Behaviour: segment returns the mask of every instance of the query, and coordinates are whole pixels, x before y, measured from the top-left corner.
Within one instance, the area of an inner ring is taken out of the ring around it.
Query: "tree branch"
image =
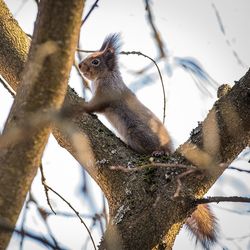
[[[160,34],[155,25],[153,19],[153,17],[150,4],[149,5],[149,0],[145,0],[145,4],[146,6],[145,8],[147,12],[148,16],[148,20],[151,27],[153,31],[153,35],[158,46],[158,49],[160,53],[160,57],[164,58],[165,56],[166,58],[166,54],[163,41],[162,40]]]
[[[250,198],[248,197],[241,197],[237,196],[227,197],[219,196],[217,197],[209,197],[197,199],[195,201],[196,204],[205,204],[215,202],[217,203],[222,202],[241,202],[248,203],[250,202]]]
[[[96,7],[98,7],[98,4],[99,0],[96,0],[92,6],[91,7],[87,14],[84,18],[81,23],[81,26],[84,24],[92,12],[95,8]]]
[[[12,97],[15,97],[16,93],[4,79],[0,76],[0,81],[6,90],[10,93]]]
[[[57,192],[52,188],[46,184],[44,183],[43,182],[44,187],[45,185],[47,189],[51,191],[55,194],[61,199],[73,210],[75,214],[79,219],[80,221],[84,226],[88,233],[93,245],[94,249],[96,250],[95,242],[94,241],[91,233],[86,224],[80,216],[79,212],[64,198]]]
[[[229,168],[227,169],[236,170],[240,172],[250,173],[250,170],[241,169],[236,167],[230,166],[231,167],[227,167]]]
[[[40,3],[38,15],[35,26],[33,38],[28,59],[24,68],[24,62],[26,61],[29,44],[29,39],[24,35],[22,30],[15,24],[15,33],[12,29],[12,26],[15,21],[2,0],[0,0],[0,45],[1,49],[0,58],[1,75],[16,89],[18,83],[20,82],[20,88],[18,88],[16,97],[3,132],[3,136],[14,129],[19,129],[24,132],[25,125],[31,116],[37,113],[42,117],[52,110],[59,109],[63,102],[67,87],[67,81],[73,61],[73,57],[77,42],[80,26],[83,4],[83,0],[68,0],[64,1],[63,5],[57,1],[45,0]],[[7,224],[14,227],[24,202],[26,196],[35,175],[40,162],[41,156],[51,130],[51,123],[47,121],[40,124],[31,124],[29,134],[27,133],[24,140],[20,140],[4,146],[0,153],[0,191],[0,217],[4,219]],[[11,236],[11,232],[6,233],[0,230],[0,249],[6,248]],[[9,54],[12,54],[14,58],[10,59]],[[20,81],[20,72],[22,72],[22,78]]]
[[[24,230],[19,230],[14,228],[9,225],[7,225],[4,221],[0,220],[0,226],[1,232],[10,232],[10,233],[14,232],[24,237],[24,236],[41,243],[48,247],[52,248],[53,249],[62,250],[66,250],[65,248],[59,247],[54,245],[53,242],[51,242],[45,238]]]

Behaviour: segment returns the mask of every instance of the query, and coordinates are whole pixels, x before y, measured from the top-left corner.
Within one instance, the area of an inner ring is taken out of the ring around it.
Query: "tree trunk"
[[[63,1],[45,0],[40,2],[38,16],[36,21],[34,34],[27,63],[24,67],[24,63],[27,58],[27,53],[29,42],[10,14],[4,2],[0,0],[0,24],[1,48],[7,48],[7,50],[1,49],[1,74],[8,80],[10,84],[18,84],[20,77],[20,72],[24,69],[16,97],[2,135],[0,158],[0,217],[3,222],[14,227],[24,202],[26,196],[40,163],[41,157],[49,135],[51,131],[50,112],[59,109],[63,102],[67,88],[67,83],[73,60],[74,53],[78,39],[83,6],[83,0],[69,0]],[[4,232],[0,229],[0,249],[5,249],[11,237],[11,233]],[[16,31],[10,29],[15,22]],[[8,55],[13,54],[13,59]],[[8,137],[8,141],[3,139]]]

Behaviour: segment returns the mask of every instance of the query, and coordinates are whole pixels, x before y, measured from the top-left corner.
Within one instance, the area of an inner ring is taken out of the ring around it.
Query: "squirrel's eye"
[[[100,60],[99,59],[96,59],[92,60],[91,64],[92,62],[92,65],[97,66],[100,64]]]

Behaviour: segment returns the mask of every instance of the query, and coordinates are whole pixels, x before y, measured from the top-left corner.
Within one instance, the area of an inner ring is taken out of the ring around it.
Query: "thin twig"
[[[100,229],[103,236],[104,233],[104,228],[102,219],[99,215],[98,220],[100,225]],[[103,216],[103,215],[102,214],[102,216]]]
[[[23,8],[28,1],[29,0],[23,0],[22,2],[17,9],[13,15],[15,18]]]
[[[230,241],[233,240],[242,240],[250,237],[250,234],[247,234],[247,235],[236,237],[225,237],[225,239]]]
[[[150,5],[148,0],[145,0],[145,2],[146,8],[145,8],[148,14],[148,17],[149,23],[153,31],[154,37],[156,41],[157,45],[158,43],[158,48],[160,52],[160,56],[163,58],[167,57],[166,56],[165,50],[164,48],[164,44],[160,36],[159,32],[156,27],[153,20],[153,17]]]
[[[14,232],[22,236],[22,235],[26,235],[24,236],[27,237],[43,244],[47,246],[53,248],[51,249],[63,250],[67,250],[64,248],[59,248],[55,247],[55,245],[48,240],[44,238],[24,230],[20,230],[16,229],[5,223],[1,220],[0,221],[0,225],[1,231],[11,232],[15,231]]]
[[[96,250],[96,247],[92,236],[90,231],[89,230],[87,226],[84,222],[80,216],[78,211],[76,211],[72,205],[57,192],[49,186],[46,183],[46,179],[44,173],[42,164],[40,164],[40,168],[42,184],[43,184],[45,190],[47,201],[53,213],[56,214],[51,205],[49,199],[48,194],[48,190],[50,190],[63,200],[75,213],[76,215],[80,220],[82,224],[83,224],[87,231],[90,237],[93,244],[95,250]]]
[[[211,4],[216,16],[216,18],[218,22],[220,29],[220,30],[222,33],[224,37],[225,41],[228,46],[229,47],[231,48],[233,56],[234,56],[238,64],[243,67],[246,68],[247,66],[240,58],[238,54],[233,47],[230,41],[227,37],[226,30],[225,31],[225,26],[223,24],[222,19],[219,12],[214,3]]]
[[[39,205],[37,201],[31,193],[30,192],[30,196],[29,199],[27,203],[29,202],[33,202],[37,209],[43,221],[49,235],[53,241],[57,249],[58,248],[59,250],[59,245],[53,234],[51,229],[48,223],[47,219],[50,214],[52,214],[51,212],[47,213],[47,211],[41,207]],[[56,214],[54,213],[53,213],[54,215]]]
[[[81,249],[86,250],[88,245],[89,239],[90,238],[86,239],[86,242],[85,240],[83,247],[82,245]],[[93,229],[96,223],[96,222],[94,219],[89,229],[90,231],[90,233]]]
[[[78,211],[76,210],[75,209],[70,203],[57,192],[52,188],[46,184],[44,182],[44,186],[45,184],[47,188],[59,197],[74,211],[76,215],[84,226],[88,233],[93,244],[94,249],[97,250],[97,249],[94,242],[93,238],[90,231],[85,223],[80,216]]]
[[[3,85],[6,90],[10,93],[13,98],[15,98],[16,93],[8,83],[0,76],[0,81]]]
[[[198,169],[189,169],[184,172],[176,176],[177,186],[175,194],[172,196],[175,198],[179,196],[180,194],[180,192],[182,188],[181,178],[183,178],[183,177],[188,175],[196,171]]]
[[[152,63],[148,64],[148,65],[144,67],[139,70],[132,70],[128,69],[128,72],[132,74],[139,75],[146,73],[146,71],[150,70],[153,66],[154,68],[154,64]],[[157,64],[163,59],[159,57],[158,57],[154,59]]]
[[[176,168],[187,169],[191,168],[193,170],[197,170],[197,168],[191,165],[178,164],[174,163],[148,163],[150,164],[145,164],[137,167],[131,168],[126,167],[122,166],[111,166],[110,169],[113,170],[117,170],[125,172],[131,172],[140,171],[144,169],[151,168],[165,167],[165,168],[169,167],[170,168]]]
[[[107,226],[108,220],[107,215],[107,211],[105,198],[104,194],[102,194],[103,206],[103,210],[102,211],[106,226]]]
[[[31,201],[29,198],[25,204],[25,205],[22,218],[21,227],[20,231],[23,232],[25,231],[24,228],[26,220],[26,219],[28,208],[29,202]],[[23,246],[25,235],[24,233],[22,236],[21,234],[21,239],[19,245],[19,249],[22,250],[23,248]]]
[[[46,197],[47,203],[53,213],[56,215],[56,213],[53,208],[50,202],[48,191],[48,188],[46,184],[46,179],[44,173],[43,166],[41,163],[40,166],[41,180],[43,187],[44,185],[44,189]]]
[[[29,37],[32,41],[33,37],[31,34],[27,33],[25,33],[28,37],[28,39]]]
[[[77,217],[77,215],[73,213],[63,212],[56,211],[58,212],[56,212],[56,216],[71,217]],[[93,215],[81,214],[79,212],[79,216],[83,218],[89,219],[93,219],[94,216]],[[55,214],[51,212],[48,210],[44,210],[45,212],[48,216],[55,215]],[[99,215],[102,216],[102,214]]]
[[[92,6],[87,14],[83,20],[82,19],[81,26],[86,22],[86,21],[94,9],[94,8],[99,6],[97,4],[99,0],[96,0],[94,4]]]
[[[86,53],[93,53],[98,51],[96,50],[85,50],[77,48],[76,51]]]
[[[217,206],[219,207],[215,207],[217,208],[227,212],[234,213],[241,215],[250,216],[250,210],[242,211],[231,209],[223,207]]]
[[[165,89],[163,81],[162,75],[160,71],[159,67],[156,62],[155,60],[143,53],[138,51],[132,51],[128,52],[124,51],[121,51],[120,54],[128,55],[132,54],[133,55],[143,56],[143,57],[147,58],[153,62],[157,69],[160,79],[162,87],[163,95],[163,103],[164,101],[163,110],[163,125],[165,122],[166,105],[166,96]]]
[[[248,197],[243,197],[233,196],[229,197],[217,196],[218,197],[214,196],[216,197],[211,197],[196,199],[193,201],[197,204],[204,204],[214,202],[218,203],[221,202],[239,202],[248,203],[250,202],[250,198]]]
[[[240,172],[250,173],[250,170],[246,170],[238,168],[231,166],[227,168],[229,169],[236,170]]]
[[[40,215],[43,221],[49,235],[54,243],[56,247],[59,247],[59,245],[55,237],[54,236],[52,231],[48,223],[47,219],[48,215],[44,209],[38,206],[38,203],[36,203],[37,208],[38,212]]]

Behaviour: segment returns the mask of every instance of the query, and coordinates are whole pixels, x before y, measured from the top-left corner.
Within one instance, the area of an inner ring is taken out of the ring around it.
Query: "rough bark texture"
[[[19,26],[17,22],[13,17],[6,6],[4,1],[0,0],[0,48],[1,46],[0,55],[0,61],[1,75],[4,76],[7,82],[12,83],[12,88],[16,90],[20,79],[20,75],[22,71],[27,58],[30,44],[30,40]]]
[[[209,165],[214,170],[209,174],[194,173],[181,179],[183,187],[179,197],[172,199],[177,187],[176,176],[186,170],[178,166],[178,164],[191,164],[183,157],[177,153],[171,156],[158,159],[162,162],[176,164],[176,167],[164,167],[160,166],[148,167],[143,167],[139,170],[133,171],[127,171],[119,170],[119,167],[138,166],[149,164],[149,156],[138,156],[133,152],[117,138],[104,126],[99,121],[95,116],[84,114],[73,118],[71,122],[80,133],[88,136],[94,152],[94,157],[96,164],[86,169],[103,190],[108,200],[110,209],[110,222],[99,249],[153,249],[164,238],[166,248],[171,248],[185,218],[192,213],[194,206],[192,202],[194,197],[202,197],[224,170],[216,165],[221,162],[229,163],[248,145],[250,137],[249,125],[250,121],[250,71],[237,83],[229,93],[218,100],[203,123],[194,130],[189,141],[213,160]],[[55,127],[53,132],[60,145],[68,150],[75,158],[80,159],[71,141],[71,137],[61,127]],[[15,88],[19,81],[19,68],[15,71],[4,71],[0,71],[5,78],[16,79],[16,83],[8,82]],[[65,105],[69,105],[83,101],[69,87]],[[192,162],[197,162],[198,167],[208,168],[208,164],[188,156]],[[183,145],[179,148],[179,152],[187,154],[192,148]],[[216,140],[215,151],[210,142]],[[15,74],[15,76],[5,76],[4,74]],[[15,32],[15,25],[14,21],[12,32]],[[209,133],[210,128],[217,133]],[[13,67],[22,65],[18,62]],[[12,60],[21,60],[17,58]],[[112,166],[116,168],[112,170]]]
[[[0,219],[14,227],[24,202],[26,196],[40,163],[41,156],[47,141],[51,128],[51,123],[48,115],[51,110],[59,109],[63,102],[67,87],[67,83],[73,60],[74,53],[78,38],[83,6],[83,0],[73,0],[63,1],[45,0],[40,2],[38,16],[35,26],[35,30],[27,63],[24,67],[24,63],[27,57],[27,53],[29,42],[15,22],[2,1],[0,1],[1,43],[1,67],[1,73],[16,89],[17,83],[21,82],[18,88],[16,97],[6,124],[4,129],[3,136],[10,135],[18,130],[22,135],[18,140],[2,145],[0,156]],[[12,234],[0,231],[0,249],[5,249]],[[24,69],[21,81],[19,81],[21,69]],[[4,59],[8,62],[7,66],[3,66]],[[18,32],[12,29],[13,23]],[[13,57],[9,56],[13,53]]]

